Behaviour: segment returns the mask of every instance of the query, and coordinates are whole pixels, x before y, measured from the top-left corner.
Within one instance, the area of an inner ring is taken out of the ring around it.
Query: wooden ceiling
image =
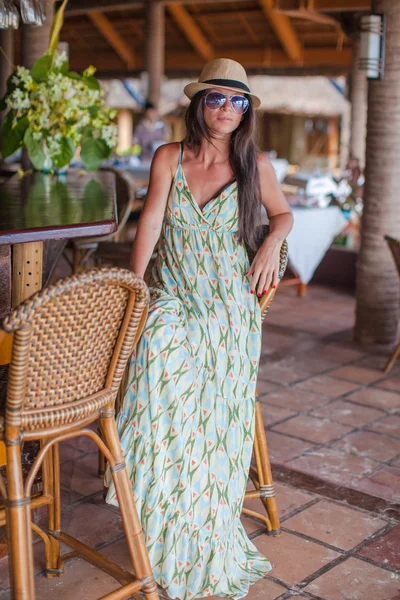
[[[170,76],[196,74],[207,61],[222,56],[238,60],[251,73],[304,73],[337,74],[349,71],[351,60],[351,33],[361,13],[370,10],[370,0],[221,0],[217,1],[203,0],[156,0],[165,5],[165,71]],[[145,22],[145,0],[70,0],[67,6],[66,16],[61,38],[69,44],[71,69],[81,70],[92,64],[97,67],[99,76],[129,76],[144,70]]]

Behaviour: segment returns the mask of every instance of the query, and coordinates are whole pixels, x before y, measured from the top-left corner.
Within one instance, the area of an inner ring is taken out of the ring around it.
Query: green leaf
[[[81,148],[80,156],[82,161],[88,170],[95,170],[99,168],[104,160],[110,156],[111,150],[102,139],[93,139],[91,132],[86,132],[84,138]]]
[[[74,71],[69,71],[69,72],[65,74],[70,78],[76,80],[81,81],[84,79],[83,76],[78,73]]]
[[[6,158],[19,149],[23,141],[24,135],[29,125],[29,119],[25,116],[18,120],[14,126],[15,111],[9,111],[2,124],[2,135],[1,146],[3,158]]]
[[[31,74],[34,81],[39,82],[45,81],[47,79],[48,73],[52,66],[52,55],[48,52],[45,54],[35,62],[31,70]]]
[[[59,155],[53,157],[53,161],[56,167],[60,168],[68,164],[72,159],[74,155],[75,149],[74,145],[71,139],[63,137],[60,143],[61,149]]]
[[[68,75],[69,68],[69,64],[68,61],[64,61],[61,66],[59,70],[64,76],[67,75]]]
[[[53,22],[50,32],[49,52],[53,55],[55,54],[59,41],[59,36],[64,20],[64,11],[68,0],[64,0],[62,4],[56,13]]]
[[[26,146],[28,151],[29,157],[34,167],[39,170],[43,168],[45,161],[46,157],[42,147],[40,143],[33,138],[32,133],[32,129],[28,128],[25,133],[24,138],[24,143]]]
[[[91,116],[94,117],[97,115],[100,109],[100,106],[96,105],[94,105],[89,107],[88,106],[88,110]]]
[[[98,81],[95,77],[91,76],[89,77],[84,77],[83,80],[88,86],[91,89],[95,90],[100,91],[100,86]]]

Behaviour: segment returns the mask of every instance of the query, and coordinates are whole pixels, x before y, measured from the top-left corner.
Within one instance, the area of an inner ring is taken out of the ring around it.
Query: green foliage
[[[54,55],[56,51],[59,41],[59,36],[64,20],[64,13],[66,5],[69,0],[64,0],[62,4],[56,13],[53,22],[50,33],[49,51]]]
[[[44,82],[48,78],[49,72],[52,66],[53,61],[53,57],[51,53],[47,52],[47,53],[37,60],[32,67],[31,71],[31,75],[32,79],[36,82]]]
[[[25,133],[29,125],[29,121],[27,117],[23,117],[19,119],[16,119],[15,111],[9,111],[2,124],[2,140],[1,145],[3,158],[6,158],[18,150],[23,141]]]
[[[34,167],[39,170],[43,168],[46,158],[44,151],[40,143],[34,139],[32,129],[28,128],[25,133],[24,138],[24,142],[28,152],[31,161]]]
[[[104,160],[110,156],[111,149],[107,145],[101,138],[95,139],[90,131],[86,131],[81,148],[81,159],[88,170],[95,170],[99,168]]]
[[[105,106],[101,96],[101,89],[98,81],[94,76],[96,69],[91,65],[81,74],[69,71],[69,65],[65,53],[57,52],[60,31],[63,23],[66,0],[64,0],[54,19],[50,35],[50,43],[48,51],[36,61],[30,71],[23,67],[18,67],[8,80],[6,94],[0,102],[0,111],[9,109],[2,127],[2,158],[9,156],[23,144],[26,146],[32,163],[36,169],[42,169],[44,164],[50,164],[57,168],[62,168],[71,161],[77,149],[81,148],[83,162],[88,169],[97,169],[105,158],[109,157],[117,139],[117,128],[113,123],[116,113]]]

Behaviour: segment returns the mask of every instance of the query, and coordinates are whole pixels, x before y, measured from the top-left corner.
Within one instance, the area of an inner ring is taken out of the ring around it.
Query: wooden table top
[[[53,176],[34,173],[21,179],[14,175],[0,187],[0,245],[49,240],[112,234],[117,228],[116,191],[115,175],[108,171],[100,171],[88,174],[71,168],[65,176]]]

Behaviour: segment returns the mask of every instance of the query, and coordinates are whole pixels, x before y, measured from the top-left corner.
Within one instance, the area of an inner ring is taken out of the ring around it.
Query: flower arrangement
[[[2,126],[2,155],[5,159],[25,144],[32,164],[37,169],[60,169],[68,165],[79,147],[82,162],[88,170],[96,170],[105,159],[109,157],[117,141],[117,127],[112,123],[117,113],[104,105],[99,84],[94,75],[95,69],[92,65],[81,74],[69,71],[69,65],[65,53],[57,51],[58,39],[63,20],[63,13],[67,0],[65,0],[55,17],[50,38],[49,50],[37,60],[30,70],[20,66],[16,70],[8,79],[6,93],[0,103],[0,110],[8,110]]]

